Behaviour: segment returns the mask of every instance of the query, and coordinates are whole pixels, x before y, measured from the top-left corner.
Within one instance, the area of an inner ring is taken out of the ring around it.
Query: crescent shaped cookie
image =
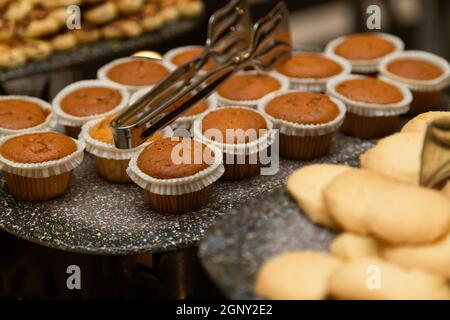
[[[325,299],[328,294],[328,279],[340,264],[339,259],[325,253],[310,251],[293,251],[276,256],[265,262],[260,269],[256,277],[255,288],[255,292],[258,296],[275,300],[281,299],[286,300],[310,300]]]
[[[377,144],[360,156],[361,167],[393,177],[402,181],[414,184],[419,184],[420,162],[424,136],[420,133],[398,133],[379,140]]]
[[[335,177],[344,172],[351,169],[350,167],[342,165],[324,164],[316,164],[303,167],[297,170],[289,176],[287,183],[287,189],[306,214],[313,222],[327,226],[334,229],[339,227],[330,215],[325,205],[324,199],[322,194],[324,189]]]
[[[349,260],[354,259],[365,257],[375,257],[379,256],[379,244],[377,240],[371,237],[365,236],[349,233],[341,233],[333,239],[330,245],[330,252],[335,255],[345,260]]]
[[[414,245],[432,243],[447,234],[450,228],[450,202],[441,192],[400,182],[394,179],[363,169],[346,171],[337,177],[324,189],[325,202],[329,211],[338,224],[348,231],[364,235],[372,235],[388,243],[398,245]]]
[[[441,117],[442,115],[446,115],[450,114],[450,112],[436,111],[432,111],[424,113],[423,113],[417,116],[410,120],[405,124],[401,130],[401,132],[405,133],[406,132],[412,132],[425,133],[426,130],[429,123],[435,119]]]

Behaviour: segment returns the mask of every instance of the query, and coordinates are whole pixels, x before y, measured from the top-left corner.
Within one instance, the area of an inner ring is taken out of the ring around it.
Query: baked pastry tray
[[[249,198],[257,198],[256,202],[260,201],[262,194],[282,185],[289,174],[299,167],[308,163],[345,163],[357,158],[359,154],[372,146],[374,141],[365,141],[338,133],[335,137],[329,154],[321,158],[309,162],[280,159],[280,169],[276,175],[268,176],[260,176],[237,182],[219,181],[215,186],[213,192],[206,205],[196,211],[180,215],[160,214],[149,209],[142,190],[134,184],[124,185],[107,183],[96,174],[93,160],[87,153],[82,165],[74,170],[73,180],[67,193],[56,199],[40,203],[16,201],[8,192],[3,176],[0,179],[0,228],[17,236],[43,245],[59,249],[83,253],[118,255],[162,252],[197,245],[208,228],[212,226],[218,216],[224,215],[229,209],[240,208]],[[229,227],[238,228],[240,217],[232,213]],[[228,217],[221,220],[221,227],[227,226]],[[224,246],[229,241],[224,238]]]
[[[57,70],[71,67],[88,65],[92,63],[104,63],[118,57],[128,55],[139,50],[149,49],[150,50],[161,43],[182,35],[188,33],[193,30],[204,20],[205,16],[195,17],[197,18],[183,19],[165,24],[162,28],[156,31],[144,33],[140,37],[118,40],[111,40],[103,39],[93,44],[79,45],[73,49],[64,52],[54,53],[45,60],[31,62],[19,67],[8,69],[0,69],[0,83],[6,81],[41,73],[48,73]]]

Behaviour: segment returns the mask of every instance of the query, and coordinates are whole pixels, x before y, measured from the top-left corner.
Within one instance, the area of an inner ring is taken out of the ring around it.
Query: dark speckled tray
[[[218,182],[208,203],[198,211],[180,215],[169,215],[159,214],[149,209],[141,191],[136,185],[119,185],[107,183],[97,176],[92,159],[87,155],[82,165],[74,171],[74,178],[70,189],[63,197],[42,203],[17,202],[8,192],[3,177],[0,181],[0,228],[28,240],[58,249],[85,253],[106,254],[134,254],[146,252],[159,252],[179,249],[197,244],[202,238],[204,233],[215,221],[217,217],[222,215],[230,209],[239,207],[250,198],[260,198],[262,194],[272,190],[282,184],[290,173],[306,163],[301,161],[292,161],[281,159],[279,172],[273,176],[260,176],[240,182]],[[338,133],[334,139],[330,154],[313,162],[341,163],[355,160],[360,153],[372,146],[372,142],[349,137]]]
[[[97,63],[104,60],[108,61],[113,59],[145,48],[150,49],[163,42],[190,32],[202,22],[205,16],[191,19],[182,19],[164,25],[164,27],[157,31],[145,33],[136,38],[126,39],[120,41],[103,39],[93,44],[85,45],[80,45],[73,49],[68,51],[53,54],[48,58],[44,60],[31,62],[17,68],[5,69],[0,69],[0,82],[6,81],[17,78],[22,78],[33,74],[50,72],[59,69],[92,63]]]

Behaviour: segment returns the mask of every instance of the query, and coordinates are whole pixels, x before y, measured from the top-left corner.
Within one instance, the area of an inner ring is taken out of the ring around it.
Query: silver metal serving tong
[[[427,187],[441,189],[447,180],[450,179],[450,116],[443,116],[434,120],[428,125],[423,146],[421,160],[420,184]]]
[[[196,59],[177,69],[162,82],[122,113],[111,123],[113,128],[115,143],[118,148],[126,149],[136,147],[144,142],[147,138],[158,130],[170,124],[182,113],[211,94],[229,77],[240,70],[251,67],[264,71],[271,70],[291,55],[291,41],[288,18],[288,10],[284,3],[279,2],[269,14],[258,21],[251,32],[251,41],[248,41],[244,50],[238,46],[246,43],[245,31],[234,31],[224,32],[213,30],[214,26],[236,25],[243,26],[236,17],[232,18],[225,13],[229,7],[220,10],[211,18],[207,47],[220,49],[209,50],[207,56]],[[206,57],[212,57],[220,65],[215,69],[206,73],[198,73],[206,61]],[[233,8],[242,16],[248,15],[248,11],[245,1],[237,1]],[[179,74],[185,75],[180,81]],[[229,21],[223,24],[218,21]],[[247,9],[247,14],[241,11]],[[237,46],[238,52],[233,51]],[[244,17],[241,21],[246,21]]]

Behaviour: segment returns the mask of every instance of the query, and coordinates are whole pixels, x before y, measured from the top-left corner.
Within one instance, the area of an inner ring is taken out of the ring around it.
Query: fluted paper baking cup
[[[61,174],[72,170],[81,164],[84,156],[85,145],[84,141],[70,138],[77,144],[77,150],[71,154],[61,159],[37,163],[21,163],[12,161],[5,158],[0,154],[0,165],[2,166],[2,170],[12,174],[32,178],[45,178]],[[24,134],[17,134],[4,137],[0,139],[0,146],[10,139]],[[43,131],[35,131],[31,132],[27,132],[27,134],[38,133],[43,133]]]
[[[66,87],[57,94],[52,103],[54,113],[56,114],[57,122],[62,125],[74,127],[79,127],[91,120],[101,118],[115,113],[128,106],[129,99],[129,95],[127,91],[112,83],[107,81],[97,80],[84,80],[82,81],[76,82]],[[61,107],[61,103],[64,98],[69,94],[74,91],[83,88],[90,88],[92,87],[101,87],[113,89],[119,91],[122,97],[120,103],[115,107],[109,111],[104,113],[89,116],[81,117],[76,116],[66,113]]]
[[[442,90],[450,84],[450,65],[446,60],[430,52],[410,50],[401,52],[394,53],[387,56],[381,61],[378,69],[380,74],[383,79],[387,78],[394,81],[407,85],[411,90],[424,92],[437,91]],[[442,75],[437,78],[429,80],[418,80],[402,77],[388,71],[387,66],[392,62],[399,59],[403,59],[404,58],[408,58],[426,61],[434,64],[441,68],[443,72]]]
[[[285,77],[289,82],[289,89],[307,92],[324,92],[326,89],[326,83],[332,79],[340,76],[350,74],[352,68],[350,63],[346,60],[334,54],[330,53],[326,53],[308,52],[302,51],[295,54],[301,55],[302,54],[312,55],[316,55],[324,57],[329,59],[337,63],[341,66],[341,71],[333,76],[320,78],[301,78],[288,76],[278,71],[274,71],[274,73],[282,77]]]
[[[228,99],[220,95],[220,94],[217,90],[216,94],[218,105],[219,107],[226,106],[241,106],[250,107],[256,109],[260,100],[265,97],[255,100],[236,100]],[[236,75],[249,74],[262,74],[267,75],[274,78],[279,81],[280,85],[279,89],[272,92],[277,92],[289,89],[289,80],[285,77],[272,71],[272,72],[268,73],[264,73],[257,71],[243,71],[236,74]]]
[[[82,130],[80,135],[80,139],[84,140],[86,147],[86,151],[98,157],[115,160],[128,160],[138,151],[148,145],[148,143],[144,143],[138,147],[130,149],[120,149],[115,147],[115,146],[93,138],[90,133],[91,129],[100,122],[104,119],[95,119],[90,121],[83,125]]]
[[[353,73],[354,72],[363,73],[369,73],[376,72],[379,64],[384,57],[384,56],[375,59],[363,60],[359,60],[345,59],[351,63]],[[375,34],[391,42],[395,47],[392,53],[402,51],[404,48],[404,42],[398,37],[394,35],[380,32],[370,34]],[[341,36],[331,41],[327,44],[325,48],[325,52],[335,54],[335,50],[337,46],[341,44],[348,36]]]
[[[327,134],[336,131],[342,124],[345,118],[346,108],[343,102],[330,96],[331,101],[335,103],[339,110],[338,116],[334,119],[326,123],[320,124],[301,124],[281,119],[277,119],[266,112],[266,105],[275,98],[282,95],[291,93],[300,92],[297,90],[288,90],[284,92],[274,93],[267,96],[259,103],[258,110],[266,116],[273,124],[274,129],[278,129],[283,134],[291,136],[299,136],[303,137],[310,136],[318,136]]]
[[[205,188],[219,179],[224,174],[224,168],[222,164],[222,155],[220,151],[211,146],[207,146],[214,152],[214,161],[205,169],[191,176],[181,178],[167,179],[160,179],[154,178],[144,173],[137,165],[137,161],[144,148],[134,154],[130,161],[127,173],[131,179],[140,187],[152,193],[163,195],[181,195],[196,192]]]
[[[276,133],[273,129],[273,125],[271,121],[261,112],[257,110],[247,107],[239,106],[228,106],[222,108],[233,108],[249,110],[254,112],[258,114],[264,118],[266,122],[267,129],[266,130],[267,132],[262,135],[256,140],[251,141],[247,143],[238,144],[220,143],[222,142],[213,141],[204,136],[202,130],[202,124],[203,118],[214,110],[210,111],[198,119],[194,121],[193,128],[193,133],[195,138],[201,141],[209,146],[210,144],[224,153],[235,155],[249,155],[254,154],[266,149],[274,142]]]
[[[97,78],[101,80],[107,81],[116,85],[126,90],[131,94],[132,94],[141,89],[151,89],[154,85],[143,86],[135,85],[128,85],[120,83],[110,79],[107,74],[112,68],[123,63],[139,60],[151,60],[160,64],[164,66],[169,72],[173,71],[173,67],[167,64],[162,60],[144,57],[133,56],[131,57],[126,57],[117,59],[110,62],[100,68],[97,72]]]
[[[347,75],[334,79],[327,83],[327,94],[345,103],[347,111],[362,116],[370,117],[381,116],[394,116],[406,113],[409,111],[411,100],[412,102],[412,95],[410,91],[406,86],[388,79],[383,79],[383,81],[392,85],[402,92],[403,99],[397,103],[385,104],[375,104],[356,101],[342,95],[336,91],[335,87],[344,81],[361,78],[365,78],[365,76],[355,75]]]
[[[0,96],[0,100],[7,100],[11,99],[27,101],[27,102],[34,103],[38,105],[49,112],[44,122],[35,126],[29,128],[21,129],[16,129],[0,128],[0,138],[9,135],[24,133],[35,131],[44,131],[51,130],[56,124],[56,119],[50,104],[44,100],[33,97],[21,95],[9,95],[5,96]]]

